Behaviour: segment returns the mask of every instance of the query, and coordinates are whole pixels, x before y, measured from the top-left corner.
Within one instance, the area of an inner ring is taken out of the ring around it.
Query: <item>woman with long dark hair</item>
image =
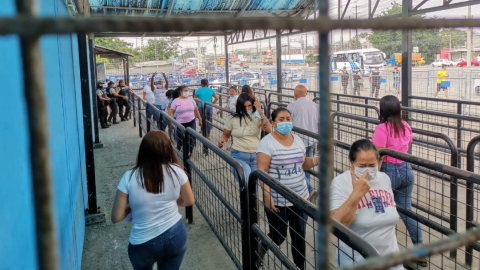
[[[386,148],[398,151],[403,153],[407,153],[412,142],[413,137],[411,128],[407,122],[403,121],[401,114],[401,104],[397,97],[390,95],[386,95],[380,101],[380,115],[379,117],[380,123],[376,128],[372,138],[372,141],[378,149]],[[387,156],[385,156],[382,163],[380,163],[381,171],[385,173],[390,177],[396,205],[397,204],[409,210],[412,209],[411,203],[412,199],[412,194],[415,180],[413,171],[410,163]],[[400,216],[405,224],[414,245],[423,243],[422,232],[420,224],[415,220],[400,213]],[[424,267],[428,265],[426,258],[418,261],[419,265]]]
[[[232,148],[230,151],[230,155],[240,163],[244,170],[247,182],[251,171],[257,168],[256,152],[261,136],[261,131],[270,132],[271,130],[271,125],[261,109],[261,106],[259,102],[254,100],[249,94],[243,93],[237,98],[236,112],[233,117],[229,118],[225,124],[222,136],[218,144],[221,149],[232,135],[234,139]]]
[[[180,166],[178,158],[173,150],[172,145],[166,133],[162,131],[149,131],[142,140],[138,153],[136,165],[125,173],[120,181],[111,215],[112,223],[122,222],[131,212],[133,226],[129,238],[128,254],[134,269],[151,269],[156,262],[157,268],[162,269],[175,270],[179,269],[187,247],[187,236],[182,217],[178,210],[178,206],[186,207],[194,204],[194,197],[186,174]]]

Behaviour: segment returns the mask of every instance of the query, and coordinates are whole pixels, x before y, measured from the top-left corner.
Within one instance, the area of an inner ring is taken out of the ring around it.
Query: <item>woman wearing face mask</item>
[[[376,145],[378,149],[386,148],[405,153],[407,153],[413,138],[412,131],[408,123],[403,120],[401,114],[401,104],[397,97],[391,95],[383,97],[380,101],[380,123],[376,128],[371,141]],[[386,155],[380,165],[381,171],[387,174],[390,178],[396,204],[410,210],[412,209],[411,203],[412,199],[412,194],[415,180],[413,171],[410,163],[387,156]],[[414,245],[423,243],[421,224],[403,214],[399,214],[405,224]],[[420,266],[425,267],[429,265],[426,259],[422,259],[417,262]]]
[[[396,237],[395,229],[399,216],[397,212],[389,177],[384,173],[378,172],[379,156],[377,149],[373,143],[369,140],[364,139],[355,142],[351,145],[349,153],[349,159],[351,163],[351,169],[341,174],[334,178],[331,184],[331,190],[330,213],[333,218],[349,228],[367,241],[383,256],[399,250]],[[336,256],[339,266],[353,264],[352,257],[356,261],[363,258],[359,253],[355,252],[344,243],[340,241],[338,253],[336,251]],[[402,265],[389,268],[397,270],[403,269]]]
[[[230,155],[240,163],[244,170],[247,182],[251,171],[256,169],[257,167],[256,151],[260,141],[260,137],[262,129],[266,132],[271,132],[271,126],[268,120],[264,115],[259,102],[254,100],[250,95],[244,93],[239,96],[237,100],[236,111],[235,115],[226,121],[222,137],[219,142],[218,145],[221,149],[231,136],[234,136],[233,144]]]
[[[170,107],[169,115],[173,118],[176,113],[176,120],[186,128],[190,127],[196,131],[196,118],[198,118],[199,124],[202,127],[202,119],[198,110],[195,100],[189,96],[190,94],[189,90],[187,86],[179,86],[178,90],[181,94],[178,98],[174,99]],[[187,157],[188,158],[191,156],[196,140],[193,138],[191,138],[188,150]],[[181,134],[177,134],[177,149],[180,149],[182,144]]]
[[[301,138],[291,132],[293,128],[291,113],[285,108],[278,108],[272,112],[272,123],[274,131],[263,138],[259,144],[257,151],[257,167],[265,172],[289,188],[303,198],[308,199],[309,194],[305,179],[305,175],[304,171],[318,165],[319,157],[306,157],[306,148]],[[304,212],[268,186],[260,182],[263,192],[266,213],[269,223],[269,236],[275,244],[280,246],[287,236],[287,230],[289,227],[292,246],[291,251],[295,265],[300,269],[305,269],[305,240],[306,224],[308,217]],[[258,250],[259,257],[256,265],[261,265],[267,249],[263,243]]]

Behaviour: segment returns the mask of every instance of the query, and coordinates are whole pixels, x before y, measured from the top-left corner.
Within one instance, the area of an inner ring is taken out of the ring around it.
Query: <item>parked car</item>
[[[452,61],[445,59],[438,59],[438,60],[432,63],[431,66],[434,67],[441,67],[442,65],[446,65],[451,67],[454,66]]]
[[[457,64],[463,61],[465,61],[465,59],[463,58],[458,58],[460,59],[456,59],[452,61],[451,61],[454,66],[455,66],[459,65]]]
[[[192,75],[197,73],[195,69],[185,69],[181,71],[180,74],[183,75]]]
[[[457,67],[462,67],[467,66],[467,61],[463,59],[462,59],[463,61],[457,63]],[[471,61],[471,66],[479,66],[479,63],[477,59],[473,58]]]

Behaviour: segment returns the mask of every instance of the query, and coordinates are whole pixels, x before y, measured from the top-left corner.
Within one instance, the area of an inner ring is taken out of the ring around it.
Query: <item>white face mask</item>
[[[367,169],[368,172],[366,176],[368,181],[371,181],[376,178],[376,176],[378,172],[378,166],[374,166],[376,167],[363,167],[365,168],[354,167],[354,171],[356,176],[358,179],[360,178]]]
[[[186,91],[182,92],[183,97],[188,97],[189,95],[189,91]]]

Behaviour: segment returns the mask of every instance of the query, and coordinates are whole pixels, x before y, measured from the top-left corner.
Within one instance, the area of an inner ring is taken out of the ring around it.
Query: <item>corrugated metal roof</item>
[[[244,9],[243,16],[256,16],[270,14],[276,16],[287,16],[295,14],[314,4],[313,0],[89,0],[91,15],[124,15],[147,16],[165,16],[171,4],[171,16],[198,16],[202,15],[215,16],[234,16],[240,13]]]

